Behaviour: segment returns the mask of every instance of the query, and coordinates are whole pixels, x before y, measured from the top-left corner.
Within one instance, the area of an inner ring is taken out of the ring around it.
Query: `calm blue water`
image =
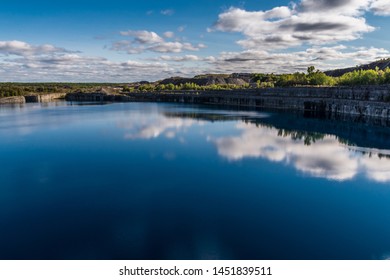
[[[187,105],[136,103],[95,105],[97,104],[58,103],[0,107],[0,259],[385,259],[390,257],[390,129],[382,124],[354,123],[341,120],[312,119],[293,114],[230,110]]]

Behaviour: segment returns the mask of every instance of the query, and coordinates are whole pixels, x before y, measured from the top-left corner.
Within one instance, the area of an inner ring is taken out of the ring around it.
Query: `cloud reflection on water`
[[[382,183],[389,182],[390,180],[390,160],[386,158],[380,158],[376,155],[371,156],[367,155],[360,157],[359,162],[360,164],[365,173],[368,178],[378,182],[384,182]]]
[[[142,115],[138,122],[133,120],[133,121],[125,124],[121,126],[128,130],[125,135],[125,139],[148,139],[157,138],[162,135],[163,135],[167,138],[171,139],[175,138],[178,132],[183,131],[188,128],[196,124],[200,124],[201,122],[193,120],[188,119],[159,117],[158,119],[154,118],[148,120],[142,119]]]
[[[362,174],[368,179],[378,182],[390,182],[390,159],[385,155],[390,155],[390,151],[358,147],[345,144],[335,136],[315,133],[289,132],[275,128],[269,125],[264,126],[246,122],[239,122],[233,129],[240,134],[233,136],[217,136],[213,130],[207,130],[207,139],[215,144],[220,156],[231,161],[239,161],[248,158],[262,158],[274,162],[278,162],[293,166],[297,170],[308,176],[340,181],[351,180]],[[121,125],[121,127],[126,129],[125,139],[151,139],[163,136],[169,139],[176,139],[178,132],[184,132],[195,125],[203,125],[210,116],[203,118],[199,115],[191,116],[165,114],[152,114],[146,118],[143,114],[132,116],[132,121]],[[222,121],[225,115],[221,114],[217,119]],[[214,121],[218,115],[213,115]],[[185,133],[181,138],[186,137]]]
[[[240,123],[236,127],[240,133],[238,136],[232,136],[212,138],[210,139],[216,145],[219,155],[231,161],[235,161],[242,160],[246,158],[264,158],[271,161],[278,162],[282,162],[289,165],[293,165],[299,171],[310,176],[342,181],[349,180],[355,178],[359,173],[363,173],[369,179],[379,182],[386,182],[390,181],[390,162],[386,157],[380,158],[378,153],[364,153],[350,148],[339,141],[336,136],[328,135],[306,146],[303,139],[295,139],[291,137],[282,137],[276,128],[264,127],[257,127],[253,124],[248,124]],[[390,151],[380,151],[388,154]]]

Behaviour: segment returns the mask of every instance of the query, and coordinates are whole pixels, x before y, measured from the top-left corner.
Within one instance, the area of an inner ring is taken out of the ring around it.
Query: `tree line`
[[[390,84],[390,68],[386,68],[385,70],[380,70],[379,68],[368,70],[356,70],[345,74],[340,77],[336,77],[328,76],[323,72],[316,70],[314,66],[309,66],[306,73],[302,72],[297,72],[290,74],[268,74],[258,73],[252,75],[251,83],[245,83],[241,85],[233,84],[221,84],[201,85],[191,82],[176,84],[170,83],[168,84],[150,83],[134,86],[125,86],[123,89],[124,92],[144,92],[186,90],[221,90],[238,89],[259,88],[282,87],[307,86],[350,86],[373,85]]]
[[[114,84],[106,84],[84,83],[0,83],[0,97],[22,96],[35,94],[58,93],[83,92],[90,92],[98,89],[104,86],[114,86]]]
[[[299,72],[291,74],[253,74],[259,87],[271,87],[275,86],[278,87],[301,86],[350,86],[373,85],[390,84],[390,68],[386,68],[385,70],[380,70],[379,68],[366,70],[357,70],[343,74],[341,77],[335,77],[329,76],[322,72],[314,68],[314,66],[310,66],[307,71],[307,73]]]

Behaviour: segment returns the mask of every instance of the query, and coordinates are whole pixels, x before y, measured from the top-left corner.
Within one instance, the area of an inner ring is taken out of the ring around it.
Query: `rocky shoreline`
[[[257,108],[302,111],[305,112],[311,112],[317,114],[350,115],[360,117],[372,117],[390,120],[390,85],[384,85],[380,86],[340,87],[300,87],[278,88],[267,88],[240,90],[193,91],[172,91],[150,92],[118,94],[110,94],[106,92],[55,94],[25,96],[1,98],[0,104],[11,103],[48,102],[58,99],[64,99],[68,101],[87,102],[173,102],[199,104],[227,105],[231,106]]]
[[[49,94],[44,94],[38,95],[40,94],[22,96],[18,96],[6,97],[0,98],[0,104],[17,104],[30,103],[49,102],[60,99],[65,99],[67,94],[63,93],[51,93]]]

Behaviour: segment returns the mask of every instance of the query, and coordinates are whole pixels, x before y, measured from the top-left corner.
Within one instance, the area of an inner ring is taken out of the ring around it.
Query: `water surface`
[[[384,123],[351,122],[343,120],[309,118],[289,113],[235,110],[231,109],[188,105],[143,103],[87,104],[61,103],[0,106],[0,259],[387,259],[390,254],[390,130]]]

